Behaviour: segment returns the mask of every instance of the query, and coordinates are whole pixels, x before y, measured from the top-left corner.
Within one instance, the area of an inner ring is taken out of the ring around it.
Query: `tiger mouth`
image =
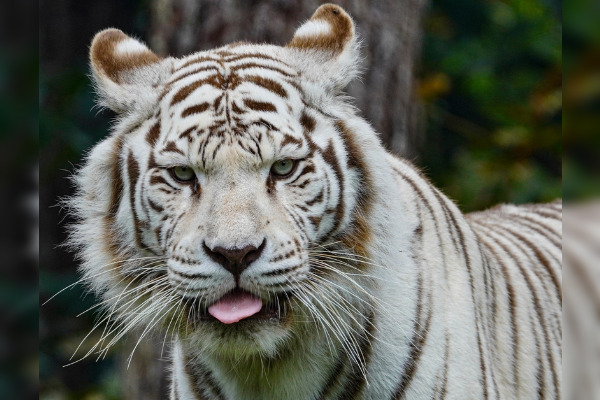
[[[201,322],[211,322],[226,325],[234,325],[243,324],[250,321],[255,322],[279,322],[285,320],[289,312],[290,305],[289,305],[292,294],[291,292],[281,292],[267,299],[263,299],[249,292],[239,288],[236,288],[227,293],[213,303],[200,305],[196,299],[192,300],[187,304],[198,311],[195,313],[195,320]],[[242,302],[246,301],[251,304],[241,304],[242,310],[234,310],[236,301]],[[248,308],[255,307],[257,311]],[[260,301],[260,307],[256,303]],[[220,306],[221,310],[216,309]]]

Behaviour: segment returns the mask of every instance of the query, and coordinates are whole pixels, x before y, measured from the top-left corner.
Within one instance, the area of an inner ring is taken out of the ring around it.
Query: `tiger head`
[[[380,145],[368,124],[358,117],[340,92],[357,73],[358,46],[351,18],[339,6],[323,5],[298,29],[287,47],[238,43],[180,58],[160,58],[142,43],[113,28],[97,33],[90,48],[91,67],[100,104],[117,112],[119,117],[112,134],[92,150],[77,178],[79,192],[73,203],[80,219],[72,232],[72,241],[79,246],[84,262],[82,269],[93,288],[104,295],[120,326],[141,326],[145,332],[157,326],[208,351],[275,354],[281,346],[318,325],[325,332],[343,323],[350,325],[350,310],[362,309],[367,301],[356,298],[357,287],[368,290],[360,275],[371,238],[368,221],[373,191],[365,155]]]

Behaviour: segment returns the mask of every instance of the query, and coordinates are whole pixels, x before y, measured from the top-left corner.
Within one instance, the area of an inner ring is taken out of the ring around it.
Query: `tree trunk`
[[[364,58],[362,79],[352,83],[347,90],[354,99],[357,107],[381,135],[382,139],[392,151],[407,157],[413,157],[421,137],[418,115],[419,107],[413,90],[415,82],[414,68],[419,56],[422,32],[421,20],[427,0],[339,0],[339,4],[354,18],[358,33],[363,43],[362,54]],[[237,41],[263,42],[284,45],[291,39],[296,28],[312,15],[321,2],[314,0],[299,2],[291,0],[263,1],[231,0],[152,0],[150,13],[151,23],[148,41],[151,48],[160,55],[182,56],[196,51],[209,49]],[[123,368],[125,379],[124,397],[129,400],[148,400],[165,398],[165,365],[160,360],[162,343],[155,339],[145,339],[143,344],[138,347],[129,368]],[[124,364],[132,345],[124,354]]]
[[[414,156],[420,137],[418,115],[419,107],[414,92],[414,66],[418,59],[422,35],[421,20],[427,0],[339,0],[338,4],[346,9],[354,19],[363,45],[362,51],[364,72],[361,80],[352,83],[346,91],[355,98],[357,107],[374,126],[391,150],[408,157]],[[260,43],[264,42],[282,45],[287,43],[300,23],[309,18],[321,2],[316,0],[298,1],[286,0],[268,1],[224,0],[219,1],[177,0],[153,0],[151,4],[151,26],[149,42],[151,48],[160,54],[179,56],[200,50],[204,50],[241,40]]]

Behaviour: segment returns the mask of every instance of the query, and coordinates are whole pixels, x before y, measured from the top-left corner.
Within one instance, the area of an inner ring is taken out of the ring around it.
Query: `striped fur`
[[[155,330],[174,338],[171,399],[560,399],[561,357],[561,203],[526,206],[501,206],[485,212],[465,215],[409,163],[386,152],[372,128],[352,108],[339,91],[357,74],[358,47],[351,18],[338,6],[324,5],[301,27],[287,47],[239,43],[181,58],[160,59],[142,44],[114,29],[98,33],[91,47],[92,70],[102,103],[121,114],[112,134],[93,148],[77,177],[78,191],[71,204],[80,221],[74,226],[70,241],[80,250],[83,276],[106,303],[102,319],[117,338],[135,328],[141,328],[140,338]],[[262,297],[266,316],[225,325],[207,316],[206,307],[236,287]],[[239,249],[247,246],[261,249],[260,255],[242,272],[235,275],[216,262],[209,249]],[[279,160],[296,160],[288,176],[273,175],[272,165]],[[195,176],[189,181],[178,180],[172,170],[178,166],[192,168]],[[115,341],[101,340],[95,350],[103,351]]]

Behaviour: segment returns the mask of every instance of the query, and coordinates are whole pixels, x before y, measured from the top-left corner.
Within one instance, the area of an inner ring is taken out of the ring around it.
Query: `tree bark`
[[[414,89],[415,80],[414,67],[419,57],[422,33],[421,20],[428,0],[339,0],[338,4],[346,9],[354,19],[359,36],[363,44],[362,54],[364,58],[362,79],[350,84],[346,91],[355,99],[357,107],[381,135],[382,140],[395,152],[408,157],[414,156],[422,135],[419,128],[419,108]],[[291,39],[296,28],[314,12],[321,2],[316,0],[298,1],[287,0],[265,1],[230,0],[153,0],[151,4],[151,25],[149,41],[151,48],[163,55],[181,56],[195,51],[204,50],[241,40],[259,43],[263,42],[284,45]]]
[[[350,84],[346,91],[355,99],[355,104],[366,119],[372,123],[386,145],[393,151],[406,157],[414,157],[421,138],[419,126],[419,105],[415,95],[415,64],[419,58],[422,33],[421,20],[428,0],[339,0],[338,4],[346,9],[354,19],[359,36],[363,44],[362,50],[364,71],[361,79]],[[321,2],[314,0],[300,2],[292,0],[262,1],[234,0],[152,0],[150,13],[151,25],[148,41],[151,48],[160,55],[182,56],[196,51],[209,49],[238,41],[262,42],[284,45],[291,39],[296,28],[312,15]],[[165,399],[166,364],[160,361],[162,344],[155,339],[145,339],[136,352],[129,368],[124,368],[124,394],[126,399],[140,400]]]

